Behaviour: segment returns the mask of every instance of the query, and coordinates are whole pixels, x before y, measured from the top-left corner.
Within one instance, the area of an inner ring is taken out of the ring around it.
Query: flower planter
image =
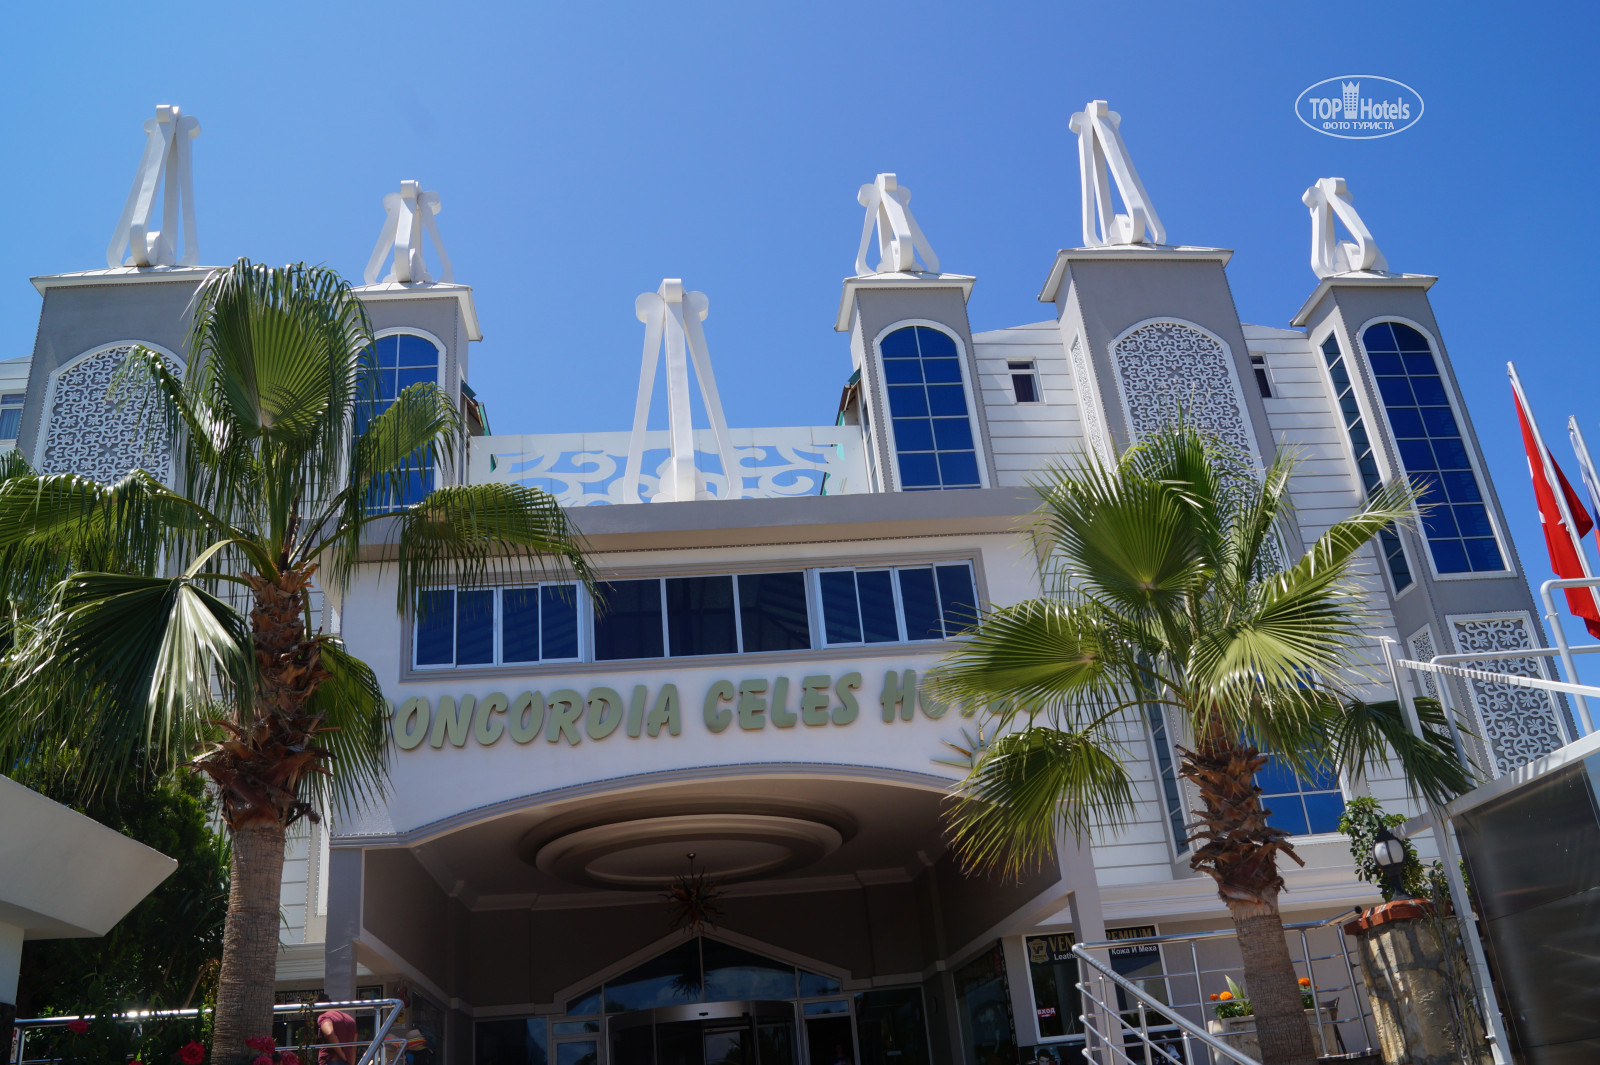
[[[1247,1016],[1208,1020],[1207,1025],[1208,1032],[1236,1050],[1254,1059],[1260,1059],[1259,1044],[1255,1030],[1256,1018],[1252,1014]],[[1325,1004],[1316,1009],[1308,1009],[1304,1011],[1311,1030],[1313,1047],[1320,1056],[1344,1052],[1335,1035],[1336,1010],[1334,1005]],[[1323,1024],[1319,1034],[1317,1023],[1319,1013]]]

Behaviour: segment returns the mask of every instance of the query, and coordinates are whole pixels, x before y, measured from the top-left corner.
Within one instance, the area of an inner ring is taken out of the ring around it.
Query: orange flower
[[[1307,988],[1310,986],[1311,982],[1308,977],[1301,977],[1298,981],[1299,987]]]
[[[1216,993],[1212,993],[1209,997],[1209,1001],[1218,1001],[1220,996]]]
[[[1222,991],[1218,997],[1223,1001],[1228,1001],[1233,999],[1233,994],[1229,991]]]

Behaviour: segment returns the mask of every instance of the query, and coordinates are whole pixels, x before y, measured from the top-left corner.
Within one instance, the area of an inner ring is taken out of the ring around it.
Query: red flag
[[[1580,554],[1577,537],[1585,534],[1593,527],[1585,507],[1560,470],[1553,457],[1541,453],[1544,449],[1537,443],[1531,421],[1520,396],[1513,390],[1534,489],[1553,572],[1561,579],[1588,577]],[[1600,607],[1596,603],[1595,590],[1590,588],[1566,588],[1569,609],[1573,615],[1583,619],[1590,634],[1600,639]],[[1544,465],[1547,456],[1578,530],[1576,536],[1566,525]]]

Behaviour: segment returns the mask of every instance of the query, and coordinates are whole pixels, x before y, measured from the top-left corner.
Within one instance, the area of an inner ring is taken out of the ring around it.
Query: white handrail
[[[1141,1005],[1141,1012],[1152,1011],[1183,1032],[1187,1038],[1197,1040],[1211,1051],[1215,1059],[1240,1065],[1261,1065],[1258,1061],[1245,1055],[1218,1039],[1152,996],[1143,989],[1103,964],[1090,953],[1088,944],[1075,944],[1071,951],[1079,960],[1094,969],[1102,978],[1110,980]],[[1088,988],[1081,981],[1079,987],[1081,994],[1090,995]],[[1118,1016],[1121,1010],[1110,1010],[1111,1016]],[[1096,1004],[1105,1009],[1107,1005],[1095,999]],[[1086,1040],[1085,1057],[1089,1053]],[[1102,1034],[1102,1038],[1107,1038],[1108,1034]]]

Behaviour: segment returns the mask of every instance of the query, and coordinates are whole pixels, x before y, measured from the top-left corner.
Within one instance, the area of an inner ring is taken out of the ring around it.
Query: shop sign
[[[603,740],[620,731],[630,738],[682,734],[686,700],[675,683],[664,683],[655,688],[636,683],[626,699],[616,687],[601,685],[586,690],[524,691],[513,698],[504,693],[408,698],[391,710],[391,732],[401,750],[418,749],[425,741],[434,748],[465,746],[469,739],[482,747],[492,746],[508,736],[513,743],[527,744],[541,738],[552,744]],[[858,719],[864,678],[860,672],[789,677],[714,680],[692,707],[698,707],[700,721],[707,732],[720,733],[732,726],[748,731],[849,725]],[[916,670],[888,670],[877,697],[883,722],[910,721],[919,709],[926,718],[938,719],[949,709],[918,684]]]

